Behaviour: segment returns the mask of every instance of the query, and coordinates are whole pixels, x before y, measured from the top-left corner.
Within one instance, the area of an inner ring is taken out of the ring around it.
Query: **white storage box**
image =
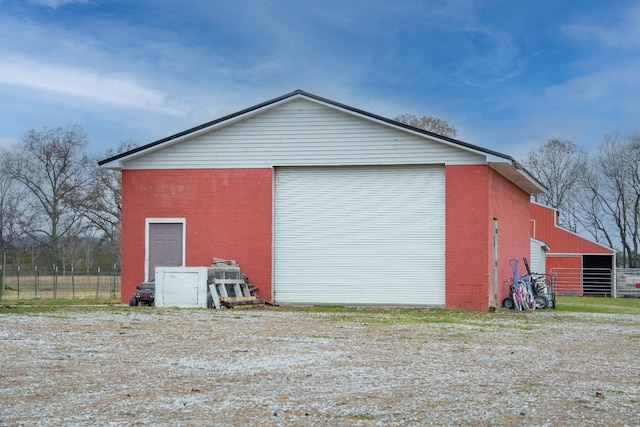
[[[155,307],[161,307],[166,306],[187,308],[192,307],[207,308],[207,289],[208,267],[156,267],[155,272]]]

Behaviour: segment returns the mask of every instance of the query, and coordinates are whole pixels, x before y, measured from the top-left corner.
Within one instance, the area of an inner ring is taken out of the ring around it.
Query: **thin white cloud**
[[[582,76],[561,84],[550,87],[547,94],[554,103],[577,103],[582,106],[586,102],[597,110],[615,105],[619,108],[630,107],[634,110],[638,110],[637,94],[640,90],[640,82],[637,78],[640,73],[640,64],[626,67],[612,68]]]
[[[0,69],[0,84],[15,86],[54,92],[64,95],[83,98],[116,106],[152,110],[172,114],[183,114],[165,105],[165,96],[162,92],[145,86],[124,76],[52,63],[43,63],[24,58],[15,57],[1,57],[0,61],[3,65]]]
[[[47,7],[54,9],[57,9],[64,6],[72,4],[89,4],[92,2],[89,0],[29,0],[29,4],[30,3]]]
[[[619,23],[611,24],[605,24],[593,22],[582,22],[570,24],[565,27],[565,31],[570,35],[576,39],[584,41],[593,42],[609,47],[620,48],[634,48],[640,46],[640,6],[635,6],[623,11]]]

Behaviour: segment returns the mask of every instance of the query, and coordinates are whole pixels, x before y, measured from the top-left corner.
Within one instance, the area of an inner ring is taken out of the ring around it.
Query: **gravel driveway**
[[[169,425],[269,426],[490,425],[640,425],[640,379],[638,371],[640,356],[640,316],[622,315],[567,314],[551,310],[522,313],[504,311],[472,314],[439,310],[347,309],[310,310],[275,308],[221,310],[100,307],[94,309],[72,308],[40,313],[20,314],[4,309],[0,315],[0,426]]]

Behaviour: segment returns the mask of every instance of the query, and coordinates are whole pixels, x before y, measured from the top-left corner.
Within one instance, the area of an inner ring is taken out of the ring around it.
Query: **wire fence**
[[[619,268],[616,270],[617,276],[617,289],[619,297],[636,298],[640,298],[640,269],[636,268]]]
[[[76,270],[72,269],[62,272],[56,269],[44,269],[40,268],[26,269],[17,267],[0,270],[0,299],[7,301],[15,301],[37,299],[84,299],[107,300],[119,300],[121,279],[119,270],[114,269],[106,271],[99,269]]]

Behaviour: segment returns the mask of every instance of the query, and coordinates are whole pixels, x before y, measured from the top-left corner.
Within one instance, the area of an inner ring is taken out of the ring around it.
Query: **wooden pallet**
[[[249,286],[244,279],[216,279],[214,278],[210,288],[214,301],[214,306],[217,308],[224,306],[229,308],[241,305],[264,304],[264,300],[251,294],[250,284]],[[214,297],[214,289],[216,294]],[[216,299],[218,300],[216,304]]]

